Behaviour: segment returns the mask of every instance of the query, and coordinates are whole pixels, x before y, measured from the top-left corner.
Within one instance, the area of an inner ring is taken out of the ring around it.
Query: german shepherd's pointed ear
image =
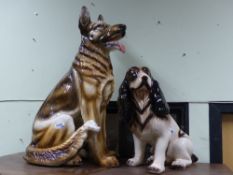
[[[104,17],[100,14],[98,17],[98,21],[104,21]]]
[[[160,87],[158,82],[157,81],[153,79],[152,82],[154,84],[152,84],[150,97],[152,106],[152,110],[155,114],[156,115],[161,118],[166,118],[166,115],[170,113],[170,109],[168,103],[166,101],[162,91]]]
[[[87,35],[88,31],[88,27],[91,22],[90,14],[87,8],[88,7],[83,6],[81,9],[81,11],[79,19],[79,28],[82,35]]]

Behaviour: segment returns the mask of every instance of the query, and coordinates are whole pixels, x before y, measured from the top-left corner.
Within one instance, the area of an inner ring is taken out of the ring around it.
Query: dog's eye
[[[144,72],[149,75],[150,75],[150,72],[148,68],[146,67],[144,67],[142,68],[143,72]]]
[[[137,78],[137,73],[135,71],[132,75],[133,78]]]
[[[128,80],[131,81],[135,80],[137,77],[137,72],[133,71],[131,71],[128,77]]]
[[[103,30],[103,27],[99,27],[95,28],[95,31],[98,31]]]
[[[93,30],[97,31],[105,29],[104,28],[104,26],[100,24],[96,25],[93,29]]]

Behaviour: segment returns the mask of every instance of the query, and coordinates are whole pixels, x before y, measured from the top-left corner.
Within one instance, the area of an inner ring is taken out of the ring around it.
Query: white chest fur
[[[141,123],[144,123],[147,118],[149,115],[151,110],[150,109],[151,105],[149,104],[150,102],[149,95],[144,96],[144,98],[139,98],[139,97],[135,95],[134,97],[135,99],[135,103],[137,110],[137,114],[138,118]]]
[[[137,135],[139,139],[143,140],[145,142],[153,145],[155,140],[160,137],[164,136],[172,138],[176,138],[178,136],[179,128],[175,121],[174,120],[170,115],[168,115],[168,119],[161,119],[154,115],[153,116],[149,121],[148,121],[143,129],[140,129],[140,127],[137,127],[135,134]],[[144,115],[140,115],[140,118],[143,119]],[[150,107],[149,110],[150,112]],[[146,114],[146,111],[145,112]]]

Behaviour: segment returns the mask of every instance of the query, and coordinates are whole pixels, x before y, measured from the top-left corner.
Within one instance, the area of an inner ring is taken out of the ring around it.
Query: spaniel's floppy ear
[[[155,114],[156,115],[161,118],[166,118],[166,115],[170,113],[170,109],[168,103],[166,101],[162,91],[159,86],[159,83],[155,80],[151,81],[153,82],[151,89],[151,98],[152,110]]]
[[[118,104],[119,104],[120,111],[122,118],[122,120],[126,122],[130,125],[132,118],[132,103],[130,97],[130,91],[128,82],[125,77],[122,83],[119,90]]]

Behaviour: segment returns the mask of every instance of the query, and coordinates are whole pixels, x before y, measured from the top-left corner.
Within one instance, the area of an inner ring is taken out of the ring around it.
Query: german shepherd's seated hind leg
[[[126,26],[122,24],[110,25],[104,22],[103,16],[100,14],[96,22],[91,21],[90,15],[86,7],[82,7],[79,22],[79,27],[81,34],[82,41],[77,54],[68,73],[63,78],[49,95],[37,113],[33,126],[32,141],[26,150],[25,160],[29,163],[33,164],[49,166],[72,165],[79,165],[81,159],[79,155],[79,151],[83,146],[84,141],[87,141],[89,147],[91,159],[96,161],[99,165],[107,167],[113,167],[119,164],[115,156],[110,155],[106,146],[106,109],[113,92],[114,86],[114,80],[112,66],[110,58],[110,51],[117,49],[123,52],[125,51],[124,46],[118,42],[125,34]]]
[[[57,141],[56,137],[61,139],[60,135],[67,135],[66,130],[61,131],[56,133],[52,132],[51,133],[52,138],[50,139],[49,131],[53,131],[54,130],[50,128],[53,128],[57,123],[50,124],[49,123],[47,132],[43,132],[44,128],[40,128],[36,125],[33,127],[37,126],[38,132],[36,132],[34,127],[34,133],[33,138],[35,138],[34,134],[35,135],[38,135],[37,139],[40,140],[40,138],[44,138],[46,135],[48,140],[52,140],[48,147],[45,147],[47,145],[43,145],[44,147],[40,147],[36,144],[36,140],[33,140],[31,144],[27,147],[26,152],[26,156],[25,154],[24,158],[28,163],[47,166],[52,166],[69,165],[73,164],[74,165],[80,165],[81,161],[81,159],[79,159],[78,151],[82,148],[84,142],[87,138],[90,131],[94,133],[96,133],[100,131],[100,127],[96,125],[96,121],[90,120],[86,122],[69,136],[64,142],[54,146],[49,146],[55,143],[53,137]],[[59,127],[63,124],[62,123],[58,123]],[[43,130],[40,132],[39,128]],[[44,143],[48,143],[50,142],[46,142]],[[62,125],[65,126],[67,125]]]

